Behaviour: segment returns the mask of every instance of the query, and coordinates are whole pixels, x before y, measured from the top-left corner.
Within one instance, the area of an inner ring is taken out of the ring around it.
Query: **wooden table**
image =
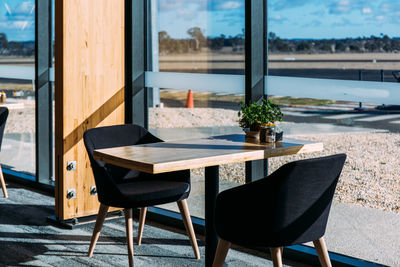
[[[282,142],[271,143],[245,142],[244,135],[236,134],[234,135],[217,136],[206,138],[175,141],[129,146],[95,150],[94,155],[95,159],[123,167],[137,170],[153,174],[203,167],[205,167],[205,217],[206,239],[206,266],[212,266],[218,239],[213,223],[214,219],[214,214],[215,202],[219,189],[219,165],[223,164],[256,160],[279,156],[320,151],[324,148],[322,143],[299,140],[285,138]]]

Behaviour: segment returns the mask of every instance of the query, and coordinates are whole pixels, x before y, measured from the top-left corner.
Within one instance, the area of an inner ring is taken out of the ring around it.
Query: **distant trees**
[[[324,39],[320,40],[308,39],[280,39],[275,33],[271,32],[268,35],[268,50],[272,53],[320,53],[340,53],[351,52],[355,53],[374,52],[400,52],[400,39],[396,38],[391,38],[388,36],[383,34],[379,37],[374,36],[358,38],[332,39]]]
[[[0,33],[0,48],[7,48],[8,46],[8,42],[7,37],[5,33]]]
[[[400,52],[400,38],[391,38],[383,33],[379,37],[375,36],[354,38],[336,39],[322,39],[318,40],[310,39],[282,39],[273,32],[268,32],[268,49],[270,53],[345,53],[349,52],[354,53],[366,53],[371,52],[392,53],[396,53]],[[187,38],[176,39],[171,37],[165,30],[158,33],[160,54],[199,52],[204,48],[232,53],[243,53],[245,43],[244,34],[244,30],[235,36],[227,36],[223,34],[216,37],[206,37],[200,27],[192,27],[187,30]],[[7,56],[33,56],[35,51],[35,46],[34,41],[27,41],[23,42],[9,41],[5,33],[0,33],[0,55]]]
[[[194,40],[195,41],[195,45],[194,50],[199,51],[201,48],[202,47],[206,46],[206,38],[199,27],[191,27],[187,32]]]
[[[225,47],[229,47],[231,52],[243,52],[244,48],[244,34],[239,34],[235,36],[230,36],[228,37],[222,34],[217,37],[206,37],[203,32],[199,27],[193,27],[187,30],[188,38],[184,39],[172,39],[166,31],[159,31],[159,48],[160,54],[182,53],[193,52],[199,52],[203,48],[208,48],[212,50],[220,50]]]
[[[0,55],[7,56],[19,56],[30,57],[34,55],[35,51],[35,46],[33,41],[20,42],[12,41],[9,42],[5,33],[0,33]]]
[[[159,47],[160,53],[164,54],[175,53],[187,53],[190,49],[190,40],[184,39],[172,39],[166,31],[160,31],[159,34]]]

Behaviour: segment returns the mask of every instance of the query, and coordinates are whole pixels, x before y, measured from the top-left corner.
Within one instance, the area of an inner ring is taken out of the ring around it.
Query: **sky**
[[[372,35],[379,36],[385,34],[391,37],[400,37],[400,0],[268,0],[268,31],[272,31],[281,38],[296,39],[319,39],[367,37]],[[244,25],[244,0],[156,0],[158,13],[157,19],[158,31],[164,30],[173,38],[188,38],[187,30],[192,27],[200,27],[206,36],[219,36],[223,34],[227,36],[235,36],[243,33]],[[0,0],[0,32],[5,32],[9,40],[19,41],[34,40],[34,0]]]
[[[0,0],[0,33],[6,33],[8,41],[23,41],[34,40],[35,22],[35,9],[34,0]]]

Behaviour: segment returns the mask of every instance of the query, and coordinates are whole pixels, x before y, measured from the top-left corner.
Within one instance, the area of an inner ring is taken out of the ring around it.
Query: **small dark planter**
[[[283,131],[279,132],[276,132],[275,135],[275,141],[282,141],[283,137]]]
[[[259,131],[250,130],[249,128],[244,128],[246,129],[243,129],[245,133],[245,136],[246,140],[249,139],[259,139]]]

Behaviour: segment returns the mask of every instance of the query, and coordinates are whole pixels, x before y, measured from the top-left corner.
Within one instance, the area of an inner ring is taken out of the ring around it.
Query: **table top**
[[[315,142],[284,138],[283,141],[272,143],[261,143],[257,141],[249,142],[245,141],[244,134],[232,134],[234,135],[215,136],[207,138],[193,139],[156,143],[102,149],[94,150],[94,159],[115,165],[154,174],[166,172],[225,164],[229,163],[249,161],[279,156],[320,151],[323,149],[323,144],[319,142]]]

